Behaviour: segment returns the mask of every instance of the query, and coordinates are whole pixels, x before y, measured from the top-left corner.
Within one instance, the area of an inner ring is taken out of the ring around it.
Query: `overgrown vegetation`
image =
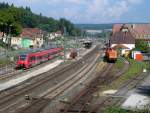
[[[105,90],[112,89],[117,89],[121,87],[124,83],[133,78],[142,72],[144,67],[146,67],[150,64],[145,65],[147,64],[144,62],[138,62],[132,59],[128,59],[128,60],[130,63],[130,67],[122,76],[112,83],[110,84],[112,85],[106,86],[104,88]],[[123,65],[119,59],[118,60],[115,65],[117,68],[116,67],[117,71],[119,68],[122,69],[124,64]]]
[[[119,107],[111,107],[106,109],[106,113],[131,113],[127,111],[122,109]]]
[[[118,58],[115,64],[115,67],[119,70],[123,68],[124,66],[124,65],[123,61],[119,58],[119,60]]]
[[[150,113],[150,111],[149,110],[137,111],[139,112],[135,111],[129,111],[122,109],[119,107],[115,107],[117,106],[113,107],[110,107],[106,109],[105,113]]]
[[[1,38],[0,40],[0,47],[6,48],[7,46],[2,40]]]
[[[3,67],[11,63],[11,61],[6,58],[2,58],[4,59],[0,59],[0,67]]]
[[[66,32],[68,33],[68,35],[76,36],[74,35],[80,35],[80,29],[76,28],[73,23],[65,19],[56,20],[50,17],[43,16],[40,12],[40,14],[35,14],[31,11],[30,7],[22,8],[24,7],[16,7],[12,4],[13,5],[9,5],[8,3],[0,3],[0,31],[5,32],[7,34],[11,33],[11,34],[15,35],[19,35],[23,27],[28,27],[32,28],[37,27],[49,32],[54,32],[60,30],[63,32],[64,32],[64,27],[66,28]]]
[[[148,42],[138,39],[135,41],[135,49],[138,50],[142,51],[143,52],[149,53],[150,52],[150,48],[149,47]]]
[[[138,62],[132,59],[128,59],[128,61],[129,61],[131,66],[130,67],[126,72],[127,73],[123,73],[125,74],[123,75],[125,80],[131,79],[132,78],[141,72],[142,72],[143,68],[145,64],[142,62]]]
[[[149,72],[150,70],[150,61],[146,61],[145,63],[145,67]]]

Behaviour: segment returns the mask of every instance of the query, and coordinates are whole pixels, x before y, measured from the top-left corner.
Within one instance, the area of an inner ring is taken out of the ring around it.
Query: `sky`
[[[150,15],[149,10],[150,12],[149,3],[150,5],[150,0],[0,0],[0,2],[4,2],[4,1],[19,7],[22,6],[24,7],[29,6],[34,13],[38,14],[43,13],[41,14],[48,17],[52,17],[56,19],[62,18],[66,18],[74,23],[92,24],[111,23],[129,23],[127,22],[136,23],[150,23]]]

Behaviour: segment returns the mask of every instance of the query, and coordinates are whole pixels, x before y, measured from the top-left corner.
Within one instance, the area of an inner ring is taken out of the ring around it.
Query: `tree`
[[[4,9],[6,10],[0,11],[0,31],[1,31],[7,34],[7,36],[10,32],[12,35],[16,35],[15,36],[20,34],[21,30],[21,25],[20,25],[18,20],[16,20],[15,16],[11,13],[10,12],[8,9]]]
[[[150,51],[149,47],[148,42],[138,39],[135,41],[135,49],[139,50],[143,52],[149,53]]]
[[[63,34],[65,32],[64,29],[65,27],[66,29],[66,33],[69,35],[74,36],[81,35],[81,30],[80,29],[75,27],[74,24],[67,20],[63,18],[62,17],[59,21],[58,27],[59,25],[59,30],[61,30]]]
[[[33,28],[37,27],[42,29],[48,32],[51,32],[62,31],[63,34],[64,32],[64,28],[66,28],[66,31],[68,35],[75,36],[79,35],[81,30],[75,27],[74,24],[67,20],[62,18],[63,19],[58,20],[52,19],[54,18],[43,16],[40,12],[39,16],[38,14],[34,14],[31,10],[30,7],[24,7],[26,8],[20,7],[18,8],[13,5],[14,4],[9,5],[8,3],[0,3],[0,31],[2,31],[8,33],[8,27],[9,25],[13,25],[11,31],[13,34],[14,35],[19,35],[20,31],[21,33],[21,28],[28,27]]]

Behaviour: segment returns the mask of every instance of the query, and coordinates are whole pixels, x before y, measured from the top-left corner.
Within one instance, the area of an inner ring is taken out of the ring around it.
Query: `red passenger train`
[[[30,52],[24,53],[19,55],[18,58],[16,69],[23,68],[27,69],[31,67],[41,63],[49,60],[54,58],[58,56],[61,56],[61,51],[62,53],[63,48],[57,47],[59,48],[53,48],[49,49],[36,52]]]

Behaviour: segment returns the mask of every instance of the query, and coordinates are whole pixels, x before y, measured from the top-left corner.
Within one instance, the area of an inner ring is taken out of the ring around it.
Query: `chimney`
[[[131,28],[132,26],[132,29],[135,29],[135,24],[132,24]]]

